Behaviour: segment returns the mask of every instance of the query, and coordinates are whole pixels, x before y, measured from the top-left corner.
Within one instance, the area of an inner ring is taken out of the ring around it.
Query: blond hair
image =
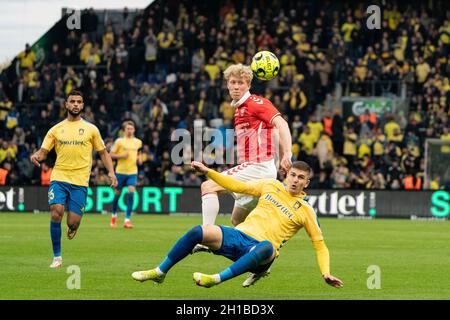
[[[122,125],[122,128],[125,129],[127,125],[129,125],[133,127],[134,129],[135,127],[135,125],[133,121],[129,120],[125,121],[124,121]]]
[[[253,73],[250,67],[240,63],[238,64],[231,65],[223,72],[224,76],[224,78],[228,83],[228,81],[232,75],[233,76],[239,78],[243,78],[250,84],[253,78]]]

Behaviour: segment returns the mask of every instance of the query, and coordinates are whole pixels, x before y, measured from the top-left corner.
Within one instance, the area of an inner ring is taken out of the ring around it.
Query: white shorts
[[[277,170],[274,159],[264,162],[245,162],[241,164],[223,172],[222,173],[230,176],[238,180],[243,182],[260,179],[267,179],[271,178],[276,179],[277,177]],[[258,197],[250,196],[245,194],[231,193],[235,201],[235,206],[249,211],[253,210],[256,206],[259,198]]]

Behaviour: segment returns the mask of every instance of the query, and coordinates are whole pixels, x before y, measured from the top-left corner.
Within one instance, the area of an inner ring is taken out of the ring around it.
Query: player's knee
[[[203,182],[201,185],[201,191],[202,195],[206,193],[210,193],[214,191],[213,189],[214,185],[211,180],[210,180]]]
[[[61,222],[62,218],[62,217],[58,212],[54,211],[52,211],[51,214],[51,220],[55,222]]]
[[[274,252],[274,250],[273,246],[270,241],[265,240],[261,242],[260,242],[257,247],[258,247],[258,255],[259,255],[261,260],[265,260],[271,258]]]
[[[60,222],[62,219],[64,213],[63,209],[57,208],[52,208],[51,211],[51,217],[52,221],[56,222]]]
[[[187,232],[186,236],[191,239],[196,243],[201,243],[203,236],[203,230],[201,226],[199,225],[198,225],[194,227]]]

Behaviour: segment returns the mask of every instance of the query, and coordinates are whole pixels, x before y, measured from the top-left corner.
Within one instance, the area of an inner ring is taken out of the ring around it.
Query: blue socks
[[[58,257],[61,256],[61,222],[55,222],[51,220],[50,225],[50,232],[53,250],[54,257]]]
[[[266,260],[272,256],[274,251],[272,244],[269,241],[265,240],[256,245],[254,249],[245,254],[229,267],[219,274],[220,278],[222,282],[230,279],[258,267],[262,261]]]
[[[127,207],[125,219],[129,220],[131,218],[131,214],[133,207],[134,193],[130,193],[128,192],[126,196],[127,200]],[[119,202],[120,194],[119,195],[115,195],[114,198],[112,206],[112,214],[115,215],[117,214],[118,202]]]
[[[260,266],[260,263],[270,258],[274,254],[274,249],[272,245],[269,241],[266,240],[259,243],[250,251],[241,257],[228,268],[219,274],[220,280],[222,282],[228,280],[244,273],[250,270],[253,270]],[[203,231],[201,226],[196,226],[190,230],[178,240],[169,252],[167,256],[158,267],[161,272],[166,273],[177,263],[183,259],[192,252],[192,249],[198,244],[202,242],[203,236]]]
[[[118,203],[120,195],[119,193],[119,195],[115,195],[114,198],[112,208],[112,214],[115,215],[117,214]]]
[[[202,241],[203,237],[203,231],[201,226],[196,226],[190,230],[183,236],[178,240],[169,252],[167,256],[164,260],[159,266],[159,268],[162,272],[166,273],[177,263],[191,253],[193,248]]]
[[[126,215],[125,219],[130,219],[133,206],[134,194],[129,192],[127,194],[127,208]]]

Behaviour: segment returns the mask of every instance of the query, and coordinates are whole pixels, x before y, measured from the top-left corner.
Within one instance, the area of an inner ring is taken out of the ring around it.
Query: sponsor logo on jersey
[[[77,146],[79,145],[83,146],[84,145],[84,141],[74,140],[69,141],[67,140],[58,140],[58,142],[62,145],[73,145]]]
[[[286,215],[289,219],[292,219],[294,216],[286,207],[281,204],[269,194],[268,194],[263,198],[266,200],[272,203],[278,208],[279,208],[282,213]]]

